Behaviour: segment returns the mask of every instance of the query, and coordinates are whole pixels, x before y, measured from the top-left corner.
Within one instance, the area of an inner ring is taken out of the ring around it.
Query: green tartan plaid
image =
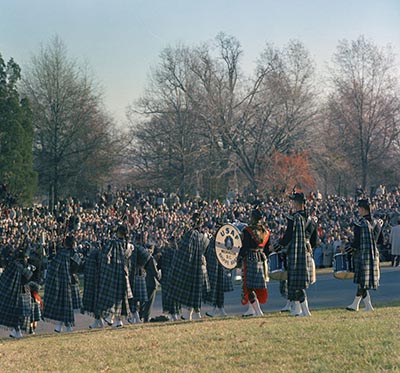
[[[11,261],[0,277],[0,291],[1,295],[0,300],[0,325],[12,328],[20,327],[25,330],[30,320],[31,312],[31,300],[30,289],[28,285],[23,285],[26,279],[23,278],[22,273],[23,266],[19,263],[18,264],[14,261]]]
[[[354,263],[355,275],[353,281],[365,289],[378,289],[380,277],[379,258],[379,253],[374,236],[373,228],[370,222],[364,218],[359,221],[360,233],[360,245],[359,249],[356,249],[354,253]]]
[[[205,254],[208,244],[208,240],[198,230],[193,229],[186,232],[179,243],[177,252],[175,254],[171,269],[170,278],[166,290],[170,298],[176,302],[191,308],[200,309],[204,292],[204,286],[207,282],[207,273],[203,265],[203,260],[202,256]]]
[[[81,303],[78,285],[71,284],[71,271],[70,267],[71,255],[71,251],[67,249],[61,248],[57,253],[51,262],[50,262],[46,278],[44,292],[44,301],[43,318],[66,323],[70,325],[74,325],[74,309],[81,309]]]
[[[305,229],[305,219],[299,212],[293,215],[293,226],[292,239],[288,247],[287,254],[288,278],[287,284],[288,288],[288,299],[295,300],[297,291],[306,289],[309,285],[309,275],[307,267],[306,251],[307,249]]]

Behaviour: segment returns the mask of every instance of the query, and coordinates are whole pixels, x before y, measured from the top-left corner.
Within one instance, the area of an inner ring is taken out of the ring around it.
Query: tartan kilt
[[[79,284],[71,284],[71,292],[72,306],[74,310],[79,310],[82,308],[82,304],[80,292]]]
[[[133,284],[133,298],[134,302],[140,302],[141,304],[147,301],[148,301],[148,296],[145,276],[137,275],[134,277]]]
[[[31,322],[36,322],[41,320],[41,312],[40,305],[36,300],[34,297],[31,297],[32,310],[31,311]]]
[[[167,294],[172,300],[188,307],[199,308],[201,307],[201,302],[203,291],[203,273],[201,269],[201,262],[191,270],[187,268],[187,264],[181,259],[177,259],[172,269],[170,281],[166,287]]]
[[[213,237],[210,242],[205,257],[206,255],[207,272],[210,286],[210,290],[206,293],[204,297],[206,303],[220,307],[224,307],[224,291],[230,291],[230,286],[233,291],[233,284],[231,278],[232,277],[228,277],[229,271],[222,267],[222,266],[219,262],[215,253],[215,237]]]
[[[297,291],[307,289],[309,284],[308,280],[310,275],[308,268],[305,253],[302,257],[302,260],[297,260],[297,266],[292,265],[290,257],[288,260],[288,283],[287,281],[288,289],[288,299],[293,300]]]
[[[102,255],[100,271],[98,301],[97,306],[99,314],[105,314],[111,312],[117,316],[126,315],[129,308],[129,299],[133,297],[129,280],[129,275],[125,247],[125,243],[121,240],[116,239],[106,242],[105,252]]]
[[[230,292],[234,290],[232,278],[232,273],[231,271],[224,268],[222,269],[223,275],[223,291],[226,292]]]
[[[217,269],[216,283],[212,284],[210,280],[211,287],[209,292],[204,296],[205,302],[214,306],[220,307],[220,308],[224,306],[225,295],[224,294],[225,292],[233,290],[233,285],[231,277],[227,277],[231,274],[221,266]]]
[[[20,266],[19,268],[13,260],[5,269],[0,278],[0,325],[12,328],[20,327],[25,330],[29,322],[31,314],[31,299],[30,290],[28,285],[22,285],[22,276]]]
[[[160,282],[161,286],[162,289],[166,287],[169,281],[171,270],[171,268],[175,253],[175,250],[171,248],[167,248],[162,251],[161,258],[159,262],[159,267],[161,270],[161,278]]]
[[[353,282],[365,289],[378,289],[380,277],[379,258],[379,252],[374,237],[373,229],[370,224],[366,219],[362,219],[360,226],[360,245],[359,249],[355,251],[354,258],[354,266],[355,274]]]
[[[298,290],[303,290],[308,288],[309,284],[309,274],[306,256],[307,248],[305,232],[305,219],[299,214],[295,214],[294,217],[292,240],[288,249],[287,254],[288,278],[288,299],[292,300],[296,299]]]
[[[43,318],[65,323],[65,324],[74,325],[74,313],[72,293],[72,288],[75,287],[71,284],[70,267],[70,251],[61,249],[50,263],[47,273],[44,291],[44,299]],[[74,297],[76,297],[76,287],[74,290]]]
[[[20,318],[19,322],[20,328],[24,330],[28,330],[30,325],[30,320],[32,311],[32,307],[30,289],[28,285],[24,285],[23,287],[24,289],[19,298],[18,307],[18,313]]]
[[[206,281],[203,270],[203,262],[202,258],[203,254],[206,250],[208,244],[208,240],[196,230],[190,230],[184,234],[180,242],[171,267],[170,277],[166,287],[166,290],[169,297],[176,302],[195,309],[200,309],[204,292],[204,288]]]
[[[266,257],[264,253],[254,252],[250,251],[245,258],[246,262],[246,287],[249,289],[260,289],[267,288],[265,277],[265,267],[264,262],[266,261]]]
[[[145,264],[151,259],[151,255],[149,251],[142,246],[136,245],[130,259],[130,283],[133,295],[133,301],[135,305],[138,301],[142,304],[148,300],[148,296],[146,282],[146,272],[144,268]]]
[[[97,303],[99,287],[99,277],[101,253],[100,249],[94,249],[88,256],[85,262],[84,273],[84,287],[82,299],[82,311],[89,313],[96,316],[100,316],[97,313]]]
[[[208,277],[209,282],[212,294],[214,292],[219,283],[218,278],[219,280],[218,261],[218,260],[215,253],[215,237],[213,237],[210,241],[205,255],[206,259],[206,265]]]
[[[370,257],[367,261],[361,254],[354,254],[354,269],[355,273],[353,282],[360,285],[363,289],[372,289],[376,290],[379,285],[380,274],[379,261],[378,257],[375,257],[375,260]]]
[[[172,314],[178,314],[181,312],[181,308],[180,304],[175,301],[170,297],[168,295],[167,289],[170,276],[172,262],[175,254],[175,249],[169,247],[164,249],[162,253],[161,260],[161,270],[162,274],[161,279],[161,287],[162,307],[163,311]]]
[[[166,312],[173,315],[174,314],[178,314],[181,312],[181,308],[180,304],[175,301],[166,294],[166,292],[162,290],[162,306],[163,312]]]

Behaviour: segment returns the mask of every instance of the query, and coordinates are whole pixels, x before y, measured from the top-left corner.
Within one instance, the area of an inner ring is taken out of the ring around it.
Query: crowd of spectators
[[[73,198],[69,198],[61,202],[51,212],[47,206],[36,205],[29,208],[1,205],[0,226],[0,267],[4,268],[15,250],[22,245],[30,246],[33,251],[39,248],[44,258],[51,258],[65,234],[66,224],[73,225],[75,240],[81,253],[85,255],[104,238],[110,235],[116,223],[125,220],[129,225],[133,236],[140,237],[141,242],[156,251],[161,250],[173,236],[177,241],[190,223],[190,218],[194,212],[200,212],[204,218],[203,230],[205,234],[214,235],[220,223],[247,222],[255,204],[263,211],[265,222],[271,230],[272,241],[277,240],[282,234],[286,226],[286,216],[290,213],[287,195],[277,198],[252,194],[246,196],[230,192],[224,200],[206,201],[200,198],[196,198],[183,201],[175,194],[168,194],[160,190],[140,191],[129,188],[122,190],[113,190],[109,188],[106,192],[102,193],[93,201],[79,201]],[[314,254],[317,267],[332,267],[332,260],[335,253],[352,239],[352,223],[356,216],[356,197],[346,198],[334,195],[323,196],[318,191],[309,195],[306,206],[310,214],[318,217],[318,229],[319,243]],[[371,198],[374,204],[373,215],[383,220],[385,242],[380,249],[381,260],[390,260],[390,251],[389,238],[391,226],[399,214],[400,193],[396,190],[387,193],[384,188],[380,188],[379,193],[375,193]]]

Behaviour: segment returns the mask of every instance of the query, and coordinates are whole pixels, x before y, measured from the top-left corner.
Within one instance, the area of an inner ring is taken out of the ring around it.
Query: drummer
[[[243,316],[262,316],[263,314],[260,305],[266,303],[268,296],[266,281],[268,277],[267,261],[268,249],[268,244],[270,236],[270,231],[261,222],[263,215],[259,208],[252,209],[249,225],[245,227],[242,233],[242,246],[239,252],[238,259],[238,267],[242,268],[243,282],[242,305],[248,304],[248,309]]]

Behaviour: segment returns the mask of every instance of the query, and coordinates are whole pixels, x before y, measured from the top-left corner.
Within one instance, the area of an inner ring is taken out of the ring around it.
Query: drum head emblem
[[[237,261],[237,257],[240,249],[242,245],[241,236],[239,229],[234,226],[230,224],[226,224],[217,231],[215,242],[215,249],[217,258],[221,265],[228,269],[232,269],[236,267]]]

